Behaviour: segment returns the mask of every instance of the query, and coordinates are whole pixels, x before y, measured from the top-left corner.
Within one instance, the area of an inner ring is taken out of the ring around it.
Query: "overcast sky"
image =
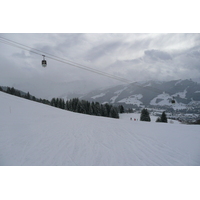
[[[151,34],[130,34],[123,34],[125,33],[113,34],[103,33],[99,34],[95,33],[89,34],[86,33],[82,34],[69,33],[65,34],[33,34],[29,33],[25,34],[3,33],[0,36],[28,46],[59,57],[64,58],[91,68],[95,69],[133,81],[158,80],[164,81],[178,79],[200,78],[200,34]],[[70,82],[79,83],[84,80],[89,82],[89,85],[84,85],[88,88],[91,87],[105,87],[114,84],[122,84],[124,83],[68,65],[47,58],[48,65],[45,69],[41,65],[42,56],[31,53],[30,52],[0,43],[0,58],[1,62],[0,67],[0,85],[4,85],[13,86],[17,88],[27,90],[36,95],[43,95],[45,90],[48,93],[59,85],[64,85]]]

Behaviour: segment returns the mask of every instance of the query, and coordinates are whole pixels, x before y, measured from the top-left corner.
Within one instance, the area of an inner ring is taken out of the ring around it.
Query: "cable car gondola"
[[[176,102],[173,96],[173,100],[172,98],[171,102],[173,104],[177,103]]]
[[[41,55],[43,56],[42,65],[44,67],[48,66],[47,65],[47,61],[45,59],[45,55]]]

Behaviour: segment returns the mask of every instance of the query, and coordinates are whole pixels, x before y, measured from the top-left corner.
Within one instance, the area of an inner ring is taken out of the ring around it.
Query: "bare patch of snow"
[[[161,105],[159,106],[167,105],[171,105],[170,99],[172,98],[169,94],[165,93],[159,95],[158,96],[151,100],[150,105]],[[159,102],[156,101],[160,100],[159,101]]]
[[[101,94],[91,97],[93,99],[94,99],[105,96],[105,93],[101,93]]]
[[[186,98],[187,90],[186,89],[182,92],[176,93],[173,95],[174,97],[179,96],[181,98]]]
[[[140,94],[136,94],[138,95],[133,95],[127,98],[121,99],[123,100],[118,101],[118,103],[123,103],[135,105],[139,106],[143,104],[141,101],[138,100],[140,99],[144,96]]]
[[[175,86],[182,82],[183,80],[180,79],[180,80],[175,83]]]

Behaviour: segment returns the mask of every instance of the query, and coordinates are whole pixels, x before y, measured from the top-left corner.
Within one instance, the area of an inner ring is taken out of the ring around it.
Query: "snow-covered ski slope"
[[[0,92],[0,165],[29,166],[59,166],[63,165],[68,166],[138,166],[158,166],[160,165],[165,166],[200,165],[200,126],[196,125],[171,124],[142,122],[132,120],[122,116],[122,119],[116,119],[86,115],[70,112],[10,95]]]

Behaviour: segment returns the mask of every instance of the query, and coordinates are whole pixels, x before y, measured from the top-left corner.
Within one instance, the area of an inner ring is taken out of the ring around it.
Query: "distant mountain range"
[[[172,108],[176,110],[186,109],[195,110],[195,112],[200,113],[200,82],[197,80],[188,79],[184,80],[162,81],[155,81],[137,82],[129,84],[116,86],[105,89],[97,89],[91,92],[87,92],[87,87],[89,83],[80,82],[76,83],[71,83],[65,86],[65,88],[61,87],[57,92],[56,96],[53,92],[51,96],[57,98],[62,98],[65,100],[75,98],[86,100],[92,102],[98,102],[102,104],[107,103],[115,105],[113,106],[123,105],[125,109],[131,108],[154,107],[168,108]],[[19,90],[22,95],[27,94]],[[171,104],[173,99],[175,100],[175,104]],[[8,87],[2,87],[3,91]],[[79,84],[82,87],[78,87]],[[32,91],[29,92],[32,94]],[[50,100],[52,99],[48,98]]]
[[[150,81],[138,83],[134,83],[126,85],[120,85],[106,89],[101,89],[93,91],[83,95],[72,95],[85,100],[92,101],[96,101],[100,103],[107,103],[117,105],[122,105],[127,108],[141,107],[148,106],[172,106],[172,99],[174,99],[176,103],[175,104],[177,108],[182,109],[186,108],[187,105],[200,105],[200,83],[194,81],[190,79],[191,80],[175,80],[166,82],[154,81]]]

